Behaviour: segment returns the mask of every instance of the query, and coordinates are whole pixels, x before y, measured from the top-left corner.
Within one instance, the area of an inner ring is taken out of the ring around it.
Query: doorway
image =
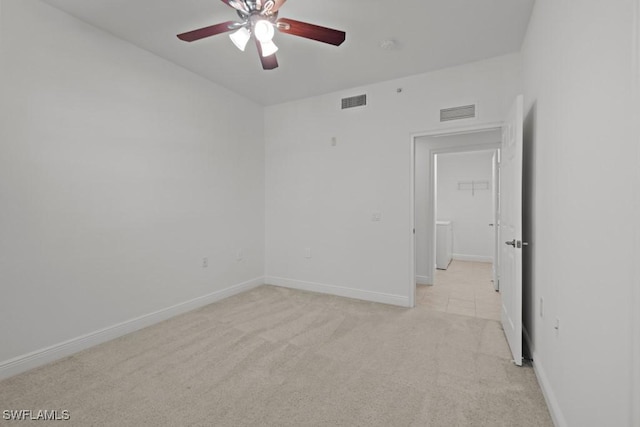
[[[493,264],[495,256],[495,221],[497,204],[494,178],[494,161],[499,150],[484,150],[437,154],[435,161],[436,172],[435,176],[436,240],[436,269],[446,270],[452,260]]]
[[[437,173],[437,156],[457,153],[480,152],[497,152],[501,146],[502,123],[469,128],[449,129],[412,136],[413,161],[412,184],[413,199],[412,204],[412,209],[414,229],[414,238],[412,262],[411,268],[415,281],[411,284],[412,288],[410,294],[413,298],[412,305],[416,305],[416,285],[434,285],[436,278],[436,243],[437,199],[436,179]],[[496,201],[499,195],[496,191],[495,195]],[[486,222],[488,227],[491,222]]]
[[[416,287],[421,278],[417,273],[417,257],[426,255],[427,263],[425,274],[422,278],[426,284],[432,284],[435,277],[435,240],[436,208],[434,183],[435,181],[436,155],[441,153],[488,149],[500,149],[500,189],[498,194],[499,206],[497,235],[504,243],[496,253],[499,274],[498,278],[502,300],[501,322],[516,365],[521,366],[523,361],[522,354],[522,251],[529,243],[522,241],[522,179],[523,149],[523,96],[518,94],[515,98],[503,123],[472,126],[450,129],[441,129],[411,137],[411,220],[414,226],[412,231],[409,262],[411,274],[409,305],[413,307],[416,301]],[[425,193],[429,196],[422,212],[417,207],[416,200]],[[416,150],[424,139],[427,144],[427,156],[419,156]],[[423,245],[418,245],[421,224],[425,224],[423,232],[425,237]],[[425,162],[425,173],[419,173],[421,161]],[[421,192],[415,185],[426,183],[426,188]],[[497,142],[493,131],[500,132],[501,137]]]
[[[416,305],[444,312],[500,321],[501,317],[501,304],[500,295],[497,291],[496,262],[496,231],[498,199],[496,166],[499,150],[470,150],[435,154],[434,194],[436,226],[435,241],[435,260],[436,268],[433,283],[429,285],[416,283]],[[426,260],[415,259],[418,270],[424,270]],[[494,138],[500,139],[500,134],[495,134]],[[417,153],[423,151],[417,146]]]

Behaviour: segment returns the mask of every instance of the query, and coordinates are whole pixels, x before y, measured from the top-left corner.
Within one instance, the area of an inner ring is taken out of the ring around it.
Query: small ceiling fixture
[[[276,28],[281,32],[322,42],[338,46],[343,43],[346,37],[346,33],[342,31],[284,18],[277,19],[278,11],[286,0],[221,0],[226,4],[235,9],[242,22],[229,21],[180,34],[176,37],[184,41],[190,42],[226,32],[235,31],[228,36],[238,49],[244,51],[252,35],[255,40],[262,65],[265,70],[277,68],[278,64],[275,54],[279,49],[273,41]]]
[[[385,39],[387,40],[383,40],[379,43],[379,47],[383,50],[394,50],[398,47],[396,41],[392,39]]]

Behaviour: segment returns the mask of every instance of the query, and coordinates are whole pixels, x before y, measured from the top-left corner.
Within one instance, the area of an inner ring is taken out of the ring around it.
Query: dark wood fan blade
[[[232,29],[228,27],[235,22],[232,21],[228,21],[226,22],[207,27],[202,28],[188,32],[177,35],[178,38],[184,41],[191,42],[219,34],[227,32],[232,31]]]
[[[265,57],[262,56],[262,50],[260,42],[256,39],[256,44],[258,52],[259,57],[261,61],[263,69],[266,70],[270,70],[274,69],[278,67],[278,64],[277,59],[275,53],[269,56]]]
[[[346,33],[342,31],[290,19],[282,18],[277,21],[277,27],[281,32],[314,40],[338,46],[344,42],[346,38]]]

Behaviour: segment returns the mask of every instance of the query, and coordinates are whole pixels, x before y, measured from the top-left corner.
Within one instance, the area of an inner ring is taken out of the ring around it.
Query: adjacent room
[[[479,131],[447,134],[434,136],[420,136],[415,139],[415,164],[414,169],[416,244],[416,303],[440,311],[492,319],[500,321],[502,309],[499,287],[498,245],[499,237],[499,182],[498,165],[501,143],[501,129],[490,129]]]
[[[497,219],[498,193],[494,167],[499,151],[495,150],[465,151],[435,155],[436,180],[435,184],[435,262],[436,268],[433,283],[422,285],[418,282],[417,294],[421,294],[416,303],[423,303],[437,310],[501,321],[501,306],[497,265]]]
[[[640,1],[471,0],[387,2],[283,0],[0,0],[0,411],[3,425],[50,422],[68,425],[475,426],[637,427],[640,423],[640,213]]]

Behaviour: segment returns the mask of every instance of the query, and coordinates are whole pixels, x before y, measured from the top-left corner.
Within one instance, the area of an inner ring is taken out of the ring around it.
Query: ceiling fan
[[[243,51],[252,35],[256,43],[263,69],[268,70],[277,68],[278,64],[275,54],[278,49],[272,39],[276,29],[281,32],[322,42],[338,46],[345,41],[346,32],[285,18],[278,19],[278,11],[286,0],[221,0],[226,4],[235,9],[242,22],[229,21],[180,34],[176,37],[184,41],[191,42],[219,34],[234,31],[229,36],[236,47]]]

